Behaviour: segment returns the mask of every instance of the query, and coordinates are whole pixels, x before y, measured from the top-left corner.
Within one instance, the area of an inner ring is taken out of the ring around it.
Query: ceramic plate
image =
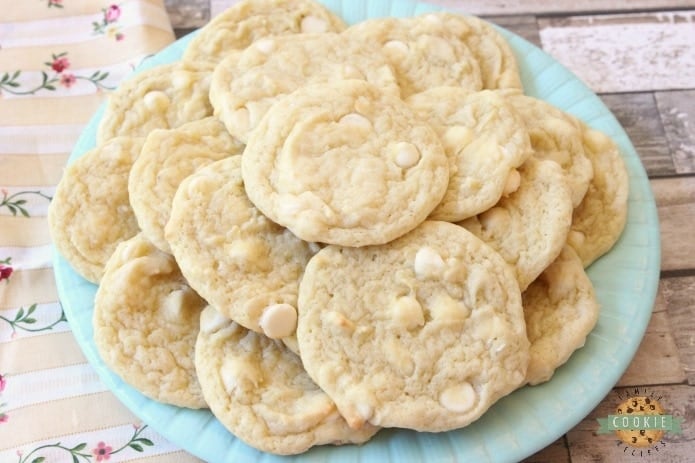
[[[538,48],[505,30],[501,30],[516,52],[526,93],[545,100],[575,115],[591,126],[608,134],[618,143],[625,160],[630,178],[628,221],[622,237],[613,249],[588,269],[602,307],[598,323],[584,346],[545,384],[520,389],[496,403],[480,420],[463,429],[439,434],[419,433],[402,430],[384,430],[364,446],[320,447],[295,457],[279,457],[258,452],[235,438],[207,411],[194,411],[160,404],[145,397],[124,383],[103,364],[95,348],[91,319],[96,287],[78,276],[61,256],[55,255],[55,271],[59,295],[78,342],[89,360],[109,388],[136,415],[170,441],[202,459],[212,462],[287,461],[374,462],[449,461],[502,462],[518,461],[545,447],[576,425],[608,394],[630,362],[645,332],[651,313],[659,277],[659,229],[655,204],[645,171],[625,132],[600,99],[566,69]],[[351,24],[372,17],[413,15],[439,8],[404,0],[374,2],[343,0],[330,0],[322,2]],[[87,126],[70,158],[70,163],[95,145],[96,127],[101,116],[99,111]],[[178,60],[191,36],[181,39],[152,58],[147,67]]]

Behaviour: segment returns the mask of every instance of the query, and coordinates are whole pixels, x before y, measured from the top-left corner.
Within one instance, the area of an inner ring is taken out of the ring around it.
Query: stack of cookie
[[[180,61],[141,72],[111,95],[98,129],[97,146],[67,168],[48,213],[56,248],[81,275],[99,285],[94,308],[95,342],[106,364],[127,382],[155,400],[190,408],[208,408],[237,437],[262,451],[295,455],[317,444],[364,443],[383,426],[438,432],[463,427],[478,419],[498,399],[525,385],[542,383],[580,347],[597,321],[599,306],[585,268],[615,244],[626,222],[628,178],[620,153],[613,141],[570,115],[524,93],[514,55],[500,33],[480,19],[448,13],[371,20],[348,27],[330,11],[309,0],[242,1],[213,20],[191,40]]]

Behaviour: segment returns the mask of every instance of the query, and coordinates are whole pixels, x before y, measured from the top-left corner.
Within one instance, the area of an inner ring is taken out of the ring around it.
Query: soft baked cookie
[[[154,128],[175,128],[187,122],[197,120],[212,115],[212,109],[208,97],[211,72],[184,69],[177,63],[155,66],[125,81],[109,96],[97,130],[97,140],[98,144],[116,136],[145,136]]]
[[[105,265],[118,243],[128,239],[137,234],[139,230],[136,218],[130,206],[127,188],[129,172],[142,147],[144,138],[116,137],[91,150],[67,167],[57,187],[48,211],[48,220],[52,240],[58,251],[71,265],[75,271],[88,280],[97,283],[103,274]]]
[[[510,268],[497,253],[463,228],[447,222],[426,221],[410,233],[385,245],[354,248],[326,246],[311,259],[300,284],[297,334],[302,361],[310,376],[336,403],[341,413],[352,427],[358,428],[366,423],[386,427],[403,427],[423,431],[442,431],[465,426],[479,417],[497,400],[523,384],[528,362],[528,347],[519,288]]]
[[[312,33],[339,32],[345,29],[345,23],[321,4],[310,0],[242,0],[215,17],[196,34],[184,51],[182,58],[183,65],[205,66],[211,70],[232,50],[242,50],[258,39],[269,36],[281,36],[299,33]]]
[[[514,88],[519,89],[523,88],[515,55],[506,39],[498,32],[492,24],[477,17],[445,12],[434,12],[422,16],[422,20],[427,20],[434,22],[439,21],[442,27],[451,32],[466,44],[478,62],[482,80],[482,88],[487,89]]]
[[[568,242],[578,253],[585,267],[610,250],[619,238],[626,224],[629,187],[629,179],[625,164],[618,148],[611,138],[599,131],[586,127],[583,133],[583,140],[585,151],[593,165],[594,175],[584,198],[574,212]]]
[[[164,228],[169,218],[173,198],[180,183],[197,169],[217,160],[242,153],[244,145],[229,135],[221,122],[215,118],[211,117],[188,123],[174,129],[156,129],[149,133],[142,148],[140,155],[131,168],[128,184],[130,202],[140,227],[144,236],[162,251],[171,252],[169,245],[164,236]]]
[[[513,268],[522,292],[557,257],[566,242],[572,218],[571,192],[566,183],[566,177],[559,166],[554,162],[531,158],[519,168],[520,182],[517,190],[499,201],[495,206],[479,215],[458,223],[494,248]]]
[[[574,207],[578,206],[587,191],[590,182],[594,174],[591,162],[585,153],[582,137],[583,130],[581,122],[569,114],[542,100],[529,96],[524,95],[514,89],[503,92],[525,122],[531,139],[531,143],[536,157],[555,161],[561,166],[567,175],[572,194],[572,202]]]
[[[367,442],[379,429],[373,426],[365,426],[358,430],[351,429],[336,408],[335,404],[311,379],[304,370],[300,358],[291,352],[280,342],[246,329],[225,317],[209,305],[202,313],[200,319],[200,331],[195,348],[195,365],[205,399],[214,415],[234,435],[248,444],[262,451],[285,455],[301,453],[316,445],[358,443]]]
[[[207,303],[187,285],[172,256],[160,251],[145,239],[140,233],[119,245],[107,263],[105,273],[95,297],[93,320],[95,344],[104,363],[126,382],[145,395],[157,401],[190,408],[205,408],[206,404],[196,376],[193,351],[198,331],[200,313]]]
[[[503,194],[510,194],[518,187],[519,175],[515,170],[532,154],[529,136],[523,121],[503,96],[493,91],[470,92],[458,87],[437,87],[411,96],[406,101],[421,119],[430,123],[440,137],[449,161],[450,180],[445,196],[431,214],[430,219],[443,220],[455,222],[471,217],[492,207]]]
[[[527,334],[531,344],[529,365],[526,378],[528,384],[535,385],[549,380],[557,368],[566,362],[574,351],[584,345],[587,336],[598,320],[599,306],[592,283],[586,274],[580,259],[571,247],[565,246],[556,260],[523,292],[522,297]]]
[[[462,38],[457,36],[445,28],[437,16],[420,16],[411,18],[380,18],[363,21],[350,27],[343,33],[350,41],[363,44],[363,46],[375,44],[380,46],[389,63],[393,67],[403,98],[436,86],[458,86],[470,91],[482,90],[482,80],[478,62]]]
[[[322,34],[300,34],[284,37],[265,38],[256,42],[241,53],[232,53],[216,67],[211,83],[210,98],[216,114],[225,124],[230,133],[246,143],[250,132],[277,99],[305,85],[348,79],[362,79],[380,88],[381,92],[395,96],[400,95],[395,76],[379,48],[372,44],[354,41],[340,34],[326,33]]]
[[[382,89],[362,80],[343,80],[303,87],[275,103],[252,133],[242,159],[242,174],[249,199],[270,219],[287,227],[302,240],[351,246],[386,243],[411,230],[424,220],[441,200],[446,190],[449,178],[448,161],[437,135],[428,124],[420,120],[400,98],[383,94]]]
[[[170,219],[165,228],[165,236],[189,284],[204,298],[227,316],[249,329],[263,333],[272,338],[282,338],[294,335],[296,324],[296,302],[299,280],[306,264],[317,248],[295,237],[292,233],[263,216],[247,199],[241,176],[240,157],[236,156],[209,164],[184,180],[178,188],[172,204]]]

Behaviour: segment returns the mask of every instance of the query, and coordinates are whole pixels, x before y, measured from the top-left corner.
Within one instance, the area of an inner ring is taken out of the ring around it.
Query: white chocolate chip
[[[463,301],[452,298],[448,293],[436,293],[426,301],[427,308],[430,313],[433,320],[448,322],[457,322],[464,321],[470,315],[470,311]]]
[[[397,299],[392,307],[393,320],[400,326],[401,326],[408,330],[411,330],[419,326],[423,326],[425,322],[421,305],[415,298],[406,296]]]
[[[414,269],[416,277],[419,279],[435,278],[439,276],[445,268],[445,264],[441,256],[433,249],[429,247],[422,247],[417,251],[414,261]]]
[[[131,271],[141,276],[148,276],[171,273],[174,269],[173,259],[169,256],[163,253],[156,253],[134,259],[131,263]]]
[[[340,118],[339,123],[342,124],[351,125],[359,127],[366,129],[371,129],[372,125],[369,119],[362,115],[354,112],[346,114]]]
[[[405,142],[401,142],[396,144],[395,149],[396,150],[395,157],[395,163],[400,167],[406,169],[411,167],[415,165],[419,162],[420,158],[420,153],[418,149],[413,144]]]
[[[267,55],[271,53],[275,49],[276,43],[274,39],[265,37],[257,40],[254,42],[254,46],[261,52]]]
[[[236,391],[249,391],[258,387],[262,380],[262,376],[258,368],[258,365],[244,358],[232,357],[226,357],[220,371],[220,376],[225,388],[225,391],[231,395]]]
[[[474,407],[476,400],[476,392],[472,385],[467,382],[463,382],[463,383],[452,386],[446,389],[440,394],[439,401],[442,406],[448,410],[459,413],[467,412]]]
[[[409,47],[405,42],[398,40],[391,40],[386,42],[383,47],[386,51],[401,54],[407,54],[409,51]]]
[[[328,27],[327,23],[323,19],[310,15],[303,18],[300,24],[300,28],[303,33],[323,33],[327,31]]]
[[[196,306],[196,295],[191,288],[183,288],[181,289],[175,290],[168,294],[162,302],[160,310],[164,319],[173,322],[180,321],[188,316],[189,308]]]
[[[177,72],[173,74],[172,81],[172,86],[179,89],[189,87],[192,83],[192,79],[188,73]]]
[[[506,180],[503,192],[503,196],[507,196],[517,191],[520,185],[520,181],[521,179],[518,170],[514,169],[510,171],[510,172]]]
[[[162,91],[155,90],[146,93],[143,98],[144,103],[147,108],[154,111],[157,110],[166,110],[169,106],[170,100],[166,93]]]
[[[441,21],[440,17],[435,14],[426,14],[428,15],[424,15],[423,19],[428,22],[432,24],[441,24],[442,21]]]
[[[259,321],[259,325],[263,332],[269,337],[275,339],[289,336],[295,332],[297,321],[297,313],[295,308],[289,304],[283,303],[270,305],[266,307],[261,316]]]
[[[442,142],[448,152],[457,153],[463,148],[470,144],[474,137],[473,131],[469,127],[457,125],[449,127],[442,136]]]
[[[268,271],[272,268],[268,258],[269,252],[268,246],[262,239],[250,237],[243,239],[237,239],[228,244],[224,248],[225,252],[229,259],[242,269],[254,271]]]
[[[222,328],[230,324],[231,320],[216,310],[211,307],[207,307],[201,314],[200,321],[200,332],[211,333],[217,331]]]

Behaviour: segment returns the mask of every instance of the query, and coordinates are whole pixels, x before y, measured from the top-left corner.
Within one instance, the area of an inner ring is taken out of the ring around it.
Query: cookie
[[[276,100],[305,85],[348,79],[358,79],[367,81],[380,88],[381,92],[395,96],[400,94],[396,79],[386,60],[376,45],[353,41],[342,35],[325,33],[321,34],[298,34],[286,37],[266,38],[258,41],[241,53],[232,53],[216,67],[211,83],[210,98],[216,114],[225,124],[229,132],[246,143],[250,132],[256,127],[263,116]]]
[[[558,257],[528,288],[522,295],[527,334],[530,342],[530,358],[526,379],[529,384],[534,385],[550,380],[555,370],[567,361],[573,352],[584,345],[586,338],[597,322],[599,313],[599,306],[592,283],[584,271],[582,262],[571,247],[565,246]]]
[[[199,327],[200,313],[206,304],[187,284],[172,257],[160,251],[139,234],[119,245],[108,262],[100,285],[95,297],[93,318],[94,342],[104,363],[126,382],[148,397],[161,402],[188,408],[205,408],[206,404],[196,375],[193,350]]]
[[[349,40],[366,45],[376,44],[380,46],[389,63],[393,68],[403,98],[437,86],[458,86],[470,91],[482,90],[482,81],[478,62],[465,42],[445,28],[439,18],[433,14],[410,18],[380,18],[363,21],[350,27],[343,33]]]
[[[474,217],[458,223],[484,241],[494,249],[513,267],[517,280],[522,291],[558,256],[566,242],[572,218],[571,192],[566,183],[566,178],[560,167],[554,162],[531,158],[519,168],[520,182],[517,190],[501,200],[492,208]]]
[[[242,159],[242,173],[248,196],[264,215],[284,226],[305,241],[354,246],[386,243],[410,231],[425,219],[441,200],[447,188],[449,176],[448,161],[438,137],[428,124],[420,120],[400,98],[384,94],[380,88],[362,80],[342,80],[323,84],[305,86],[274,104],[251,135]]]
[[[241,440],[259,450],[282,455],[299,454],[316,445],[358,443],[366,442],[379,430],[373,426],[365,426],[359,430],[351,429],[337,411],[334,403],[311,379],[304,370],[300,358],[285,348],[282,343],[246,329],[226,318],[209,305],[201,314],[200,329],[195,348],[195,365],[205,399],[220,423]]]
[[[212,109],[208,97],[210,81],[210,72],[183,69],[177,62],[173,64],[161,65],[144,71],[123,82],[116,91],[112,92],[109,96],[97,130],[97,143],[100,144],[109,139],[118,136],[143,137],[156,128],[174,128],[186,123],[212,115]]]
[[[244,145],[229,135],[223,124],[213,117],[187,123],[174,129],[156,129],[148,134],[139,156],[134,163],[129,175],[128,188],[130,202],[140,228],[144,236],[162,251],[170,253],[170,247],[164,236],[164,228],[169,218],[173,198],[180,183],[197,169],[217,160],[242,153]]]
[[[242,0],[215,17],[194,36],[184,51],[182,58],[184,65],[205,66],[211,70],[232,50],[242,50],[261,38],[271,36],[281,36],[302,33],[340,32],[347,27],[343,21],[318,2],[307,0]]]
[[[463,427],[478,418],[497,400],[520,386],[525,378],[528,360],[528,347],[519,288],[510,268],[497,253],[463,228],[447,222],[426,221],[410,233],[385,245],[350,248],[330,245],[322,249],[310,260],[300,285],[297,337],[302,360],[309,375],[336,403],[341,413],[354,429],[369,423],[377,426],[410,428],[420,431],[442,431]]]
[[[70,264],[74,270],[87,280],[97,284],[101,278],[107,261],[118,244],[136,235],[139,230],[136,218],[130,206],[127,188],[129,172],[144,142],[144,138],[117,137],[91,150],[67,167],[57,187],[48,211],[48,221],[52,240],[58,251]]]
[[[299,280],[309,259],[316,250],[311,244],[301,241],[290,232],[262,215],[247,199],[242,180],[239,155],[209,164],[184,180],[178,188],[172,204],[170,219],[165,228],[165,236],[182,271],[191,286],[204,298],[228,317],[249,329],[263,333],[272,338],[284,338],[294,334],[296,325],[296,302]]]
[[[424,18],[434,22],[439,21],[442,27],[449,31],[466,44],[479,65],[483,89],[497,89],[508,88],[523,89],[518,66],[515,56],[508,42],[495,28],[492,24],[477,17],[445,12],[427,13]]]
[[[581,122],[569,114],[544,101],[512,90],[504,93],[524,120],[528,129],[535,156],[541,159],[548,159],[557,162],[563,169],[568,177],[568,182],[572,192],[572,202],[574,207],[578,206],[586,193],[590,182],[594,174],[592,163],[585,152],[582,136],[583,129]]]
[[[628,416],[641,415],[664,415],[665,411],[658,401],[652,398],[643,396],[636,396],[624,401],[616,407],[616,415],[624,415]],[[627,430],[616,430],[615,433],[620,440],[634,447],[641,448],[646,448],[651,446],[660,441],[663,437],[665,433],[663,429],[636,430],[629,429]]]
[[[459,87],[437,87],[409,97],[406,101],[421,119],[429,122],[441,138],[449,163],[450,178],[447,191],[443,199],[430,215],[430,219],[457,222],[484,211],[495,205],[504,193],[509,194],[518,187],[518,173],[514,171],[532,154],[529,136],[524,123],[504,97],[493,91],[470,92]]]
[[[627,220],[627,205],[629,190],[629,176],[617,145],[606,135],[596,130],[586,127],[583,133],[583,141],[586,152],[593,166],[594,175],[584,198],[574,212],[568,242],[576,251],[586,267],[611,249],[621,236]]]

